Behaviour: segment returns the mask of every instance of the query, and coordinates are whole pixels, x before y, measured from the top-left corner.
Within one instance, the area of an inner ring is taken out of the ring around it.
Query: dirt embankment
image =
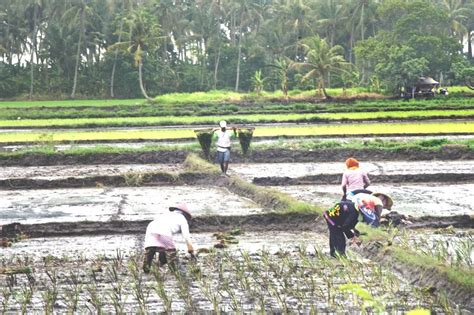
[[[252,162],[257,163],[298,162],[329,162],[338,160],[342,161],[352,156],[356,156],[360,159],[376,161],[391,160],[409,161],[436,160],[474,160],[474,151],[465,146],[458,146],[454,145],[444,147],[440,150],[403,149],[394,152],[380,149],[339,149],[299,150],[278,149],[256,150],[251,151],[246,157],[238,151],[232,152],[232,161],[238,163]],[[190,152],[173,150],[171,151],[161,151],[137,153],[110,153],[88,154],[74,154],[60,153],[52,155],[35,153],[9,157],[0,157],[0,166],[33,166],[44,165],[103,164],[176,163],[182,163]]]
[[[474,182],[474,176],[471,174],[449,173],[438,173],[434,174],[402,174],[380,175],[370,175],[372,182],[377,183],[382,183],[386,182],[393,183],[419,183],[438,182],[449,183]],[[320,174],[318,175],[314,175],[295,178],[285,177],[257,177],[252,180],[254,184],[262,186],[279,186],[298,185],[329,184],[340,184],[341,179],[341,175],[337,174]]]
[[[261,232],[282,231],[313,231],[327,233],[326,225],[322,217],[312,213],[290,213],[286,214],[276,213],[268,213],[266,214],[240,215],[224,216],[200,216],[193,219],[190,229],[192,233],[210,233],[233,229],[237,227],[245,231]],[[16,230],[4,228],[1,236],[6,237],[12,237],[20,231],[30,238],[66,236],[100,235],[121,234],[143,234],[150,220],[127,221],[123,220],[114,220],[111,221],[56,222],[33,224],[24,224],[12,223],[6,226],[18,226]],[[465,215],[445,217],[431,217],[411,218],[412,223],[408,225],[403,223],[399,226],[410,229],[429,228],[444,228],[450,226],[457,228],[474,228],[474,217]]]
[[[390,266],[399,273],[406,279],[410,279],[411,284],[424,289],[435,294],[445,293],[458,304],[471,311],[474,309],[474,296],[472,290],[462,286],[450,280],[446,274],[442,274],[434,267],[408,265],[396,259],[391,252],[390,244],[383,245],[379,242],[371,242],[362,245],[357,251],[362,255],[383,265]]]

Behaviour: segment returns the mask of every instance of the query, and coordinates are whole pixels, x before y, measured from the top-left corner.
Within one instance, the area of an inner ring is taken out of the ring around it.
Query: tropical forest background
[[[193,0],[0,0],[0,98],[49,99],[56,98],[124,98],[150,97],[167,93],[218,90],[253,91],[282,91],[319,89],[324,92],[327,87],[360,87],[377,92],[394,93],[417,80],[420,75],[430,76],[444,84],[470,84],[474,75],[473,57],[474,17],[474,0]]]

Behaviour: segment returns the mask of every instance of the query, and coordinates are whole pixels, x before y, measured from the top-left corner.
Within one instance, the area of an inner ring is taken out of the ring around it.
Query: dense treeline
[[[474,29],[474,0],[210,0],[0,0],[0,98],[24,96],[34,97],[127,97],[154,96],[162,93],[200,91],[215,89],[228,89],[249,91],[276,90],[319,88],[324,94],[326,87],[362,85],[378,90],[396,91],[422,75],[428,75],[444,82],[459,83],[474,77],[472,62]]]

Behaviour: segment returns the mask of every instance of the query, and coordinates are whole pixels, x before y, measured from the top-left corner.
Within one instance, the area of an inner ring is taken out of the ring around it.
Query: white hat
[[[226,121],[222,120],[224,121],[220,121],[219,124],[219,126],[222,128],[226,128],[227,124]]]

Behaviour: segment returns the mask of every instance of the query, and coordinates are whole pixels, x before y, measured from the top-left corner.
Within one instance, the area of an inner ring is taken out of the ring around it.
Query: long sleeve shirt
[[[156,239],[155,235],[159,235],[167,237],[172,239],[175,234],[181,233],[183,238],[187,243],[191,242],[188,222],[182,213],[177,212],[169,212],[162,215],[158,218],[150,222],[147,227],[146,232],[144,245],[145,247],[160,246],[156,244]]]
[[[332,207],[328,210],[326,210],[323,214],[326,220],[331,226],[338,227],[344,230],[349,230],[353,228],[357,222],[358,212],[351,201],[342,201],[337,203]]]

